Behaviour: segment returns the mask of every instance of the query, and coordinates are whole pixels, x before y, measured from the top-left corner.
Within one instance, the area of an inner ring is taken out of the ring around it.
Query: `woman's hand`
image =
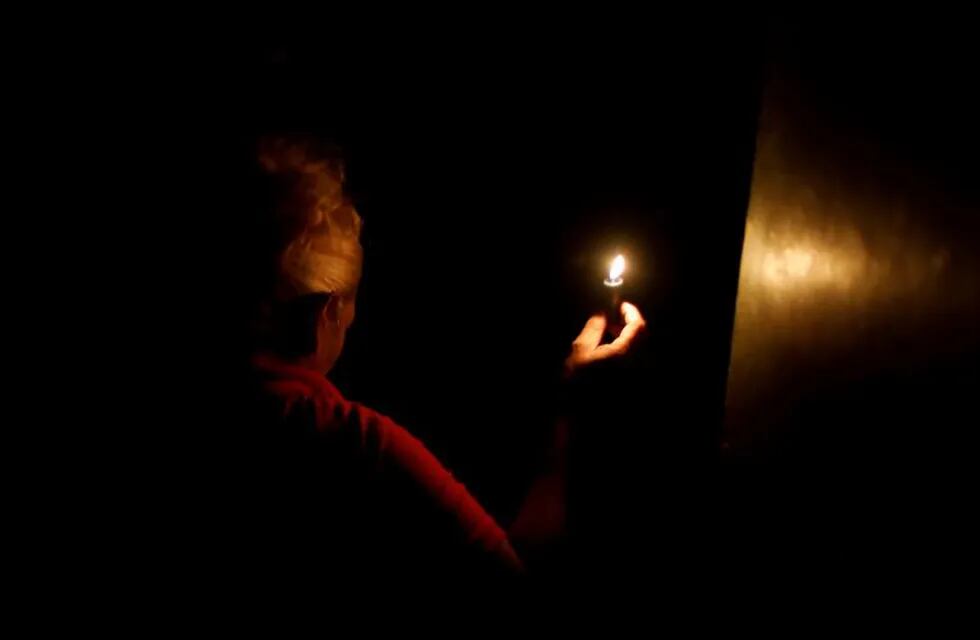
[[[565,375],[570,376],[583,367],[596,362],[623,356],[629,352],[637,337],[645,328],[646,323],[637,307],[627,302],[623,302],[620,309],[625,323],[624,328],[612,342],[605,344],[600,344],[607,327],[607,320],[603,314],[593,315],[586,323],[582,331],[572,344],[572,350],[565,362]]]

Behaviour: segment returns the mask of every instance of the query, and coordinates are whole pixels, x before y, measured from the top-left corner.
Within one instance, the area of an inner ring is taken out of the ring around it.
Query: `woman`
[[[252,411],[252,470],[259,469],[257,525],[268,531],[281,553],[271,555],[302,568],[328,563],[332,569],[385,572],[441,569],[465,573],[484,568],[494,571],[521,572],[524,567],[507,534],[465,489],[416,438],[389,418],[345,398],[325,377],[342,353],[346,332],[355,318],[355,301],[362,265],[359,216],[343,194],[343,170],[335,156],[314,151],[312,145],[280,138],[263,141],[258,152],[263,189],[256,237],[263,257],[256,260],[258,290],[254,338]],[[591,363],[624,355],[645,323],[636,307],[623,303],[625,327],[612,343],[600,344],[607,325],[601,314],[589,319],[564,364],[570,377]],[[555,526],[561,478],[552,470],[532,490],[513,528],[515,534],[539,538]]]

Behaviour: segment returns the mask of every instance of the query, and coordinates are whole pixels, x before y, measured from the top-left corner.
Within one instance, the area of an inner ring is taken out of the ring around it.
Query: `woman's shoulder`
[[[355,430],[363,437],[370,436],[371,432],[398,428],[388,417],[359,403],[350,401],[323,375],[312,370],[282,361],[270,356],[258,356],[252,360],[254,369],[258,377],[261,393],[273,404],[284,419],[306,416],[311,418],[318,431],[333,432],[340,430]]]

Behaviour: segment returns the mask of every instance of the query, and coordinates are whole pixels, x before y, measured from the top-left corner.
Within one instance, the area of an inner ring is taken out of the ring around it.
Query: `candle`
[[[621,325],[621,314],[620,309],[622,301],[621,294],[621,288],[623,284],[623,278],[622,276],[625,271],[626,265],[624,256],[620,254],[613,259],[610,265],[608,276],[603,284],[610,292],[609,305],[606,311],[607,325],[610,329],[610,333],[615,335],[619,333],[613,329]]]

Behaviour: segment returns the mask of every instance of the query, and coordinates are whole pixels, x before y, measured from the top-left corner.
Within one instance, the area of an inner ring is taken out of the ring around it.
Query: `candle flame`
[[[625,258],[621,255],[617,255],[612,262],[609,271],[609,281],[616,281],[621,277],[625,270]]]

